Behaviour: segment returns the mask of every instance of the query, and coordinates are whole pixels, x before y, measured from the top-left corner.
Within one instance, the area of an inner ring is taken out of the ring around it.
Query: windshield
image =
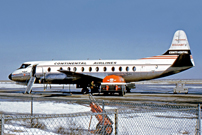
[[[26,68],[32,64],[22,64],[19,69],[23,69]]]

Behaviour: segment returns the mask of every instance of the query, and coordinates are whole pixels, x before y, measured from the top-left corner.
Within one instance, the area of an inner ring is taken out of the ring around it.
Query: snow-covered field
[[[121,135],[157,135],[161,134],[166,135],[184,135],[188,134],[193,135],[196,133],[196,129],[197,117],[196,113],[191,113],[186,111],[172,110],[166,109],[168,110],[163,109],[159,111],[158,108],[155,112],[153,108],[150,112],[151,107],[148,107],[148,111],[137,111],[121,113],[121,110],[118,116],[118,134]],[[91,120],[91,114],[84,116],[79,115],[72,117],[62,117],[46,118],[34,119],[33,122],[35,126],[31,128],[31,121],[29,117],[29,119],[21,118],[13,120],[6,120],[4,127],[4,134],[17,134],[22,135],[26,134],[39,135],[45,134],[49,135],[64,134],[94,134],[93,132],[95,129],[98,122],[94,115]],[[65,102],[47,101],[33,101],[33,114],[56,114],[70,114],[77,113],[90,112],[91,108],[87,104],[69,103]],[[31,105],[30,101],[19,101],[11,100],[13,101],[4,100],[0,100],[0,114],[31,114]],[[18,85],[14,84],[4,84],[0,83],[0,88],[25,88],[25,86]],[[115,134],[115,123],[114,114],[108,115],[113,122],[113,134]],[[105,106],[105,109],[119,109],[119,106]],[[128,106],[120,108],[126,110],[130,110],[132,109]]]
[[[196,132],[196,119],[191,117],[197,117],[186,113],[182,114],[178,112],[173,112],[172,114],[173,118],[166,118],[171,115],[171,112],[150,112],[152,113],[146,112],[148,113],[142,113],[120,114],[118,116],[118,133],[121,135],[157,135],[161,134],[166,135],[194,135]],[[35,135],[42,134],[95,134],[91,131],[95,131],[97,123],[98,123],[97,119],[93,116],[92,121],[90,115],[86,116],[65,117],[55,118],[42,118],[34,121],[34,125],[37,125],[33,128],[30,128],[30,119],[25,120],[25,119],[12,120],[6,123],[4,132],[8,134],[37,134]],[[114,115],[108,115],[112,120],[114,123]],[[115,126],[113,123],[113,130],[112,134],[116,133],[115,132]],[[182,115],[186,116],[186,118],[183,118]],[[91,120],[91,124],[89,129],[90,120]]]
[[[35,84],[34,83],[33,88],[42,88],[43,89],[46,85],[47,87],[47,89],[50,89],[50,85],[52,88],[60,88],[60,89],[64,88],[69,89],[67,88],[75,89],[76,87],[76,85],[72,84],[68,85],[67,83],[67,85],[57,84],[45,85],[43,84]],[[17,87],[17,89],[21,88],[22,89],[26,89],[27,86],[26,85],[18,84],[14,82],[0,82],[0,89],[4,89],[5,88],[6,89],[11,88],[16,89]]]
[[[195,134],[196,128],[197,116],[192,113],[183,112],[179,111],[166,111],[152,110],[150,113],[149,111],[143,112],[135,112],[135,111],[128,113],[122,113],[118,114],[118,130],[119,134],[123,135],[127,134],[130,135],[155,134],[174,135]],[[65,117],[51,118],[41,118],[33,123],[38,126],[31,129],[30,124],[30,119],[20,119],[12,120],[5,122],[5,128],[4,133],[9,134],[32,134],[36,135],[43,134],[69,134],[70,132],[76,134],[95,134],[91,132],[96,129],[95,128],[98,122],[94,115],[91,121],[90,131],[88,131],[91,117],[90,114],[86,116]],[[90,108],[85,104],[83,105],[74,103],[70,104],[71,103],[57,102],[51,101],[41,102],[37,101],[33,103],[34,111],[33,109],[34,114],[66,114],[86,112],[90,112]],[[2,101],[0,104],[0,112],[16,114],[30,114],[30,109],[31,105],[30,102],[14,102]],[[107,107],[106,105],[105,109],[114,109],[120,107]],[[114,115],[109,114],[109,116],[114,123]],[[115,128],[113,123],[113,129]],[[126,109],[130,110],[128,107]],[[115,133],[114,129],[113,134]]]
[[[71,104],[61,103],[53,102],[49,101],[51,102],[33,102],[33,113],[36,114],[63,114],[72,113],[85,112],[90,111],[90,107],[85,106],[77,104]],[[5,101],[7,102],[0,102],[0,112],[16,114],[30,114],[31,112],[31,103],[29,102],[9,102]]]
[[[5,123],[5,128],[4,132],[7,134],[58,134],[59,130],[65,129],[68,127],[64,127],[64,125],[72,128],[79,127],[80,127],[81,132],[86,132],[88,128],[88,124],[90,119],[91,114],[90,116],[91,109],[88,104],[82,104],[84,105],[73,103],[58,102],[52,101],[37,101],[33,102],[33,114],[36,115],[44,115],[45,117],[45,118],[41,118],[37,120],[37,123],[35,120],[35,125],[37,125],[37,128],[32,128],[27,125],[30,125],[30,118],[24,119],[26,118],[19,118],[14,120],[10,120],[6,122]],[[31,103],[26,101],[25,102],[19,101],[15,102],[1,101],[0,104],[0,112],[6,115],[7,114],[12,114],[12,115],[16,114],[20,116],[22,116],[18,114],[31,114]],[[85,112],[89,112],[89,115],[85,117],[84,116],[66,117],[46,118],[46,114],[47,115],[68,114],[82,113]],[[97,123],[95,125],[99,122],[94,118],[91,123]],[[117,107],[107,107],[106,105],[105,109],[114,109]],[[88,121],[87,123],[81,120]],[[61,135],[64,131],[61,131]],[[70,131],[73,132],[78,132],[76,131]],[[95,126],[94,125],[94,130],[95,130]],[[25,116],[27,115],[22,115]]]

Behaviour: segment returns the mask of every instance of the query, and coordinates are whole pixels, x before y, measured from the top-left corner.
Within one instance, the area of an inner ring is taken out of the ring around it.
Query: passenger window
[[[82,66],[81,71],[84,72],[84,67],[83,68]]]
[[[51,70],[50,66],[47,70],[48,70],[49,73]]]
[[[96,67],[96,71],[98,72],[99,71],[99,67]]]
[[[66,68],[69,70],[67,71],[71,71],[71,68],[70,67]]]
[[[74,72],[78,71],[77,70],[76,66],[75,68],[74,66]]]
[[[115,71],[115,67],[112,67],[112,71]]]
[[[106,73],[107,69],[105,66],[103,69]]]
[[[89,71],[91,72],[92,71],[92,67],[89,67]]]
[[[136,71],[136,67],[134,65],[133,70],[134,71]]]
[[[122,71],[122,67],[119,67],[119,71]]]
[[[60,70],[63,70],[62,66],[61,68],[60,66]]]
[[[156,65],[155,68],[158,69],[158,65]]]
[[[126,67],[126,71],[129,71],[129,67]]]

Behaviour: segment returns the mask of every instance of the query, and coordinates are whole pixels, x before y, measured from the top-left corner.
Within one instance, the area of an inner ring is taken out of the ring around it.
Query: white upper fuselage
[[[135,60],[70,60],[72,61],[67,60],[59,61],[61,60],[55,61],[38,61],[26,62],[22,64],[31,64],[26,68],[22,68],[17,70],[12,73],[12,80],[17,81],[19,81],[19,77],[20,75],[21,77],[23,73],[24,79],[22,76],[20,81],[24,81],[25,79],[29,79],[30,73],[33,65],[37,65],[36,72],[36,77],[43,77],[44,75],[51,74],[62,74],[57,70],[64,69],[62,70],[67,70],[73,72],[89,75],[92,75],[99,78],[103,78],[108,75],[113,74],[122,76],[125,80],[126,82],[130,81],[134,81],[145,80],[155,78],[161,75],[164,71],[168,69],[176,59],[179,56],[175,55],[159,55],[161,56],[157,56],[146,58]]]

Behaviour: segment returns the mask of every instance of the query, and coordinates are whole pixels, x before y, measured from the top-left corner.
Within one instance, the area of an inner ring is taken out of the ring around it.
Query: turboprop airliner
[[[175,32],[170,48],[166,52],[161,55],[144,58],[139,59],[135,60],[67,60],[45,61],[31,61],[23,63],[18,69],[9,75],[9,79],[17,82],[24,83],[31,83],[60,84],[76,84],[77,88],[82,88],[82,92],[85,93],[89,91],[89,87],[93,81],[95,86],[99,89],[101,83],[103,78],[107,76],[112,75],[120,76],[124,79],[127,84],[126,87],[129,93],[131,86],[131,82],[154,79],[167,76],[181,72],[190,68],[194,66],[194,61],[191,54],[190,48],[186,34],[183,30],[179,30]]]

